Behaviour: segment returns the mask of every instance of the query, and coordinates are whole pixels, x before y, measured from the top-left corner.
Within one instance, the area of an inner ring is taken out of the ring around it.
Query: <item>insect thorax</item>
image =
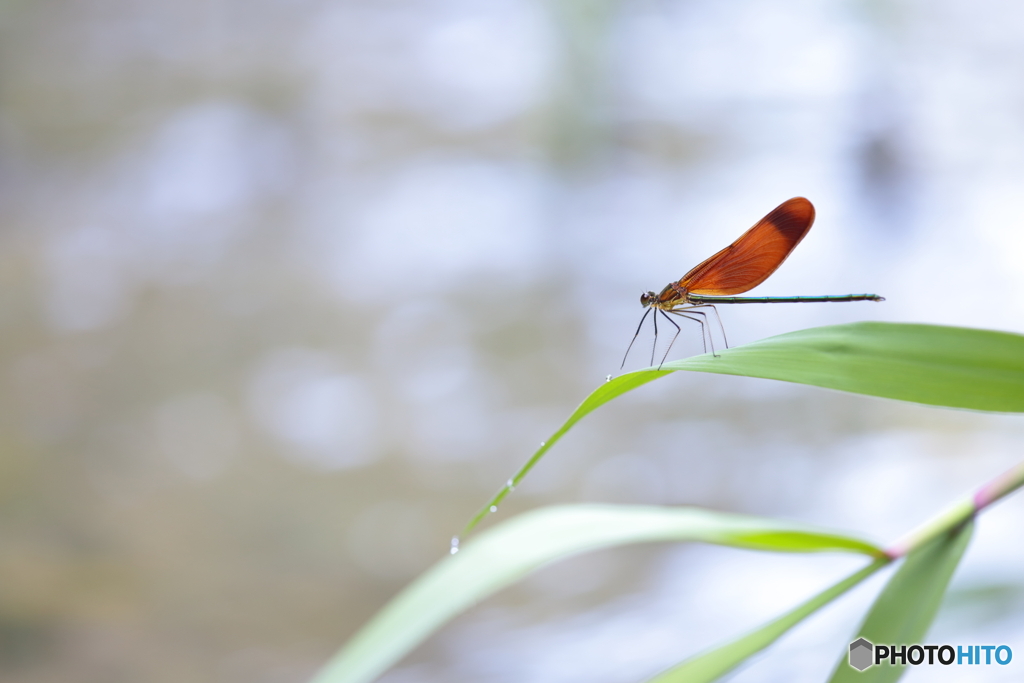
[[[674,308],[683,304],[688,303],[688,292],[686,288],[682,286],[677,282],[672,282],[664,287],[651,304],[657,308],[668,309]]]

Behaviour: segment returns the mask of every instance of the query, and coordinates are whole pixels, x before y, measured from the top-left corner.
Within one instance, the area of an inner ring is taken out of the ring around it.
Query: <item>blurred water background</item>
[[[913,321],[1024,330],[1024,8],[1001,0],[775,0],[550,0],[54,2],[0,3],[0,677],[11,682],[302,682],[403,585],[447,552],[448,540],[586,395],[617,367],[642,312],[637,300],[724,246],[785,198],[805,194],[818,206],[817,227],[758,295],[880,293],[886,303],[746,307],[722,310],[733,345],[808,326],[863,320]],[[1021,458],[1021,418],[932,409],[764,381],[680,373],[639,390],[579,424],[510,498],[498,518],[543,504],[585,501],[695,505],[834,525],[888,541]],[[384,677],[388,683],[459,681],[633,682],[774,615],[862,564],[856,557],[773,557],[716,548],[661,546],[602,552],[555,565],[458,618]],[[1010,644],[1024,660],[1024,505],[1017,497],[986,514],[930,642]],[[796,631],[733,681],[817,681],[828,675],[882,577]],[[1007,667],[913,670],[906,680],[1016,681],[1022,662]],[[673,356],[700,352],[698,332],[685,328]],[[645,365],[647,335],[628,367]]]

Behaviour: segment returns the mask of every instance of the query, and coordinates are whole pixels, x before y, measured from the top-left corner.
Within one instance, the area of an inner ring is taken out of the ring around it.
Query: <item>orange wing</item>
[[[704,261],[690,271],[679,281],[679,285],[697,295],[723,296],[743,293],[760,284],[776,270],[808,232],[815,218],[815,210],[810,201],[801,196],[785,201],[757,223],[732,244]]]

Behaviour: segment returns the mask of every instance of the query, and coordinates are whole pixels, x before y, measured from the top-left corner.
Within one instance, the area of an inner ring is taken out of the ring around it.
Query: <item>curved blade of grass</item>
[[[867,322],[815,328],[786,334],[722,351],[719,357],[705,355],[669,362],[660,369],[651,368],[621,375],[606,382],[585,399],[564,424],[539,448],[509,482],[474,516],[462,531],[464,537],[523,480],[529,471],[568,430],[590,412],[621,395],[658,378],[682,370],[758,377],[805,384],[855,393],[933,405],[999,412],[1024,412],[1024,336],[996,331],[927,325]]]
[[[347,683],[371,681],[445,622],[474,603],[508,585],[533,570],[552,561],[589,550],[630,543],[660,541],[696,541],[761,550],[787,552],[847,551],[882,556],[880,548],[848,535],[767,519],[687,508],[580,505],[547,508],[524,514],[488,531],[466,545],[458,554],[445,558],[413,582],[367,623],[314,679],[314,683]]]
[[[875,601],[855,639],[863,637],[874,644],[906,645],[921,644],[939,608],[950,580],[973,534],[973,522],[968,522],[957,529],[911,552]],[[891,666],[886,662],[860,672],[849,665],[845,652],[831,678],[829,683],[893,683],[904,673],[905,666]]]
[[[747,659],[769,646],[788,631],[816,611],[858,584],[888,564],[889,560],[881,559],[872,563],[803,603],[794,609],[748,634],[717,648],[695,656],[651,679],[648,683],[705,683],[716,680],[743,663]]]
[[[669,371],[640,371],[625,374],[609,380],[592,392],[576,409],[563,424],[547,441],[543,442],[540,447],[506,484],[466,525],[460,535],[464,537],[472,531],[482,519],[495,510],[509,493],[518,485],[553,445],[579,421],[588,414],[613,399],[634,389],[669,373]]]

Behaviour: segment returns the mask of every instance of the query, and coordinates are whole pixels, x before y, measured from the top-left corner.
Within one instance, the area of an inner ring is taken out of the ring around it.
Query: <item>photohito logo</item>
[[[936,645],[876,645],[863,638],[859,638],[849,645],[849,665],[860,671],[887,660],[890,665],[908,665],[935,664],[950,665],[955,663],[959,665],[989,665],[993,664],[1006,665],[1012,661],[1012,649],[1006,645],[970,645],[966,646]]]

